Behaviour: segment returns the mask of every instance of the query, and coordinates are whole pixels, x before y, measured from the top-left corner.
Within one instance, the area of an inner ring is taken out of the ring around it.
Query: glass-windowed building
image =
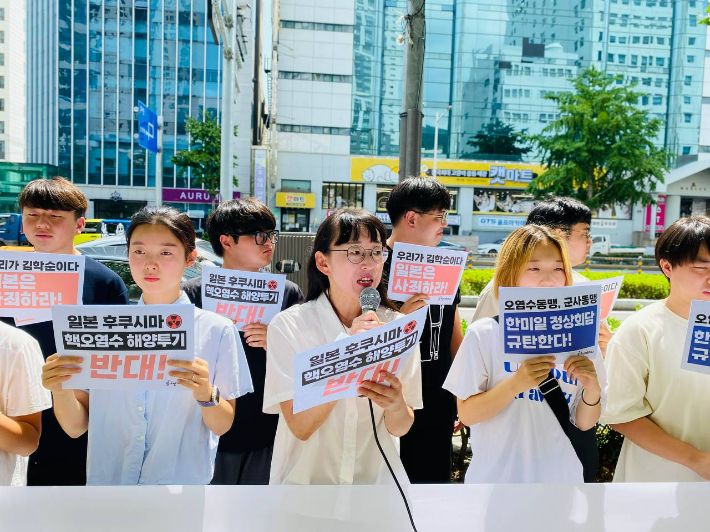
[[[60,173],[82,187],[89,198],[104,202],[113,200],[123,204],[135,202],[128,212],[153,199],[157,156],[139,146],[137,104],[142,101],[163,118],[163,186],[167,189],[201,188],[194,183],[189,173],[180,174],[169,160],[176,152],[190,147],[184,124],[188,116],[201,119],[205,111],[220,120],[223,58],[221,46],[215,45],[208,18],[211,0],[34,0],[27,3],[28,55],[28,121],[27,144],[29,161],[57,165]],[[251,93],[247,81],[234,108],[235,114],[251,116]],[[241,59],[249,81],[252,76],[248,55],[240,47]],[[99,210],[113,213],[117,207],[108,203]],[[239,161],[248,174],[249,162]],[[237,1],[231,1],[232,12],[236,11]],[[247,127],[239,135],[251,136]]]

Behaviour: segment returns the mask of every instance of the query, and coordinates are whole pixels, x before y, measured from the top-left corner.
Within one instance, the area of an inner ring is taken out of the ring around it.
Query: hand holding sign
[[[212,388],[208,362],[196,356],[193,361],[187,360],[168,360],[168,365],[186,371],[173,370],[169,371],[169,375],[176,378],[178,383],[193,392],[193,397],[198,401],[207,402],[211,400]]]
[[[380,374],[389,385],[379,384],[372,381],[363,381],[357,391],[363,396],[370,399],[376,404],[387,411],[399,411],[408,408],[403,393],[402,385],[399,379],[393,374],[384,370]]]
[[[584,356],[571,356],[564,362],[564,369],[571,380],[578,380],[584,389],[589,391],[594,397],[598,397],[602,393],[593,361]]]
[[[244,340],[250,347],[259,348],[266,350],[267,346],[267,335],[268,325],[260,323],[252,323],[242,327],[242,331],[244,334]]]
[[[518,369],[511,378],[511,382],[513,385],[513,391],[515,395],[529,390],[536,387],[546,379],[550,372],[555,366],[555,356],[542,356],[523,361]]]
[[[76,365],[83,363],[83,357],[73,356],[60,356],[56,353],[48,357],[42,368],[42,386],[53,393],[59,393],[65,391],[62,386],[62,383],[70,379],[72,376],[81,372],[81,368]],[[65,390],[71,393],[74,393],[70,390]]]

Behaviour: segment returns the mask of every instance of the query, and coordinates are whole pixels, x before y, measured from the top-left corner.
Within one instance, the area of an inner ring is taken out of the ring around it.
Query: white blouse
[[[271,484],[332,485],[388,483],[393,482],[375,442],[367,399],[358,397],[339,400],[330,415],[307,441],[301,441],[292,434],[281,412],[280,403],[294,399],[294,358],[296,354],[335,341],[345,330],[324,293],[317,300],[294,306],[278,314],[269,326],[267,336],[267,363],[263,409],[265,413],[280,414],[274,446],[270,479]],[[417,346],[398,376],[402,383],[404,396],[409,406],[415,409],[422,409],[420,354]],[[373,403],[374,413],[378,437],[385,453],[400,482],[407,478],[399,457],[394,437],[390,435],[385,426],[383,409]],[[381,321],[389,322],[403,315],[381,306],[376,313]]]

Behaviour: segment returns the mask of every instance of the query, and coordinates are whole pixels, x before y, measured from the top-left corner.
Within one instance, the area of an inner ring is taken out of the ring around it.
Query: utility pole
[[[433,171],[432,175],[435,179],[437,176],[437,170],[438,148],[438,137],[439,121],[451,110],[452,106],[450,104],[444,113],[440,115],[438,111],[436,112],[435,119],[435,127],[434,146],[433,167]]]
[[[425,46],[425,17],[424,0],[408,0],[408,12],[405,18],[404,44],[405,49],[403,103],[400,118],[399,182],[411,176],[419,176],[421,164],[422,110],[422,93]]]
[[[163,201],[162,197],[163,191],[163,115],[158,115],[158,129],[157,134],[158,150],[156,154],[156,163],[155,200],[156,206],[163,206]],[[146,153],[146,160],[147,158],[147,151]]]

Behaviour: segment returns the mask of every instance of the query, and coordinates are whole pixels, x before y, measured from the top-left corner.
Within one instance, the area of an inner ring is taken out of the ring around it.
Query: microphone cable
[[[375,421],[372,400],[368,398],[370,412],[374,436],[376,444],[392,477],[393,478],[400,493],[408,514],[411,525],[414,532],[418,532],[408,503],[406,497],[400,484],[387,458],[379,440]]]

